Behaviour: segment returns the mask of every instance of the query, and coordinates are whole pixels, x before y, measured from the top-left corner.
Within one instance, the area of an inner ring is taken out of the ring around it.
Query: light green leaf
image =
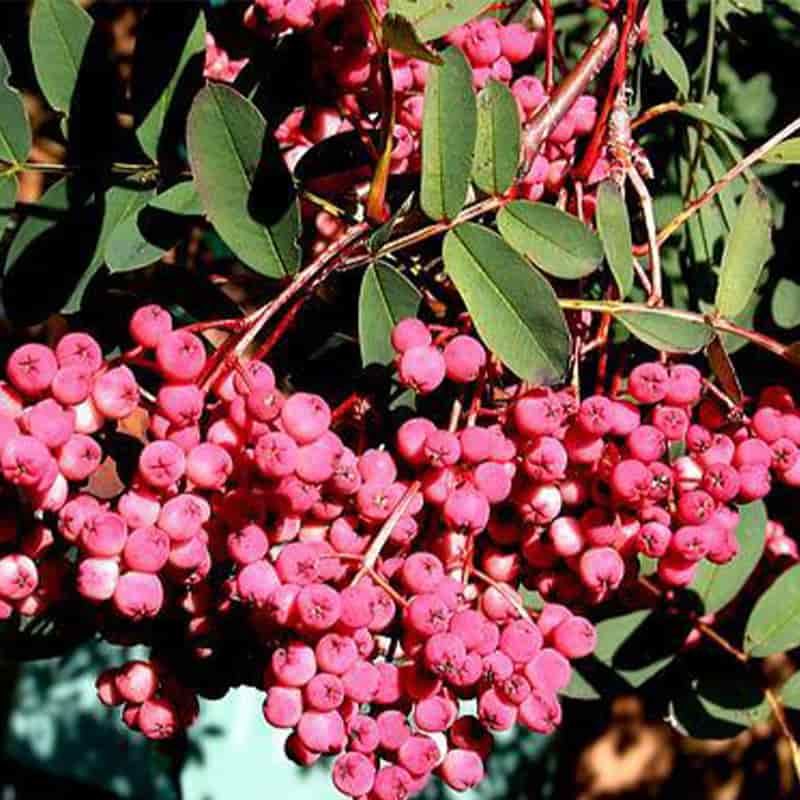
[[[697,352],[707,345],[713,334],[713,329],[702,323],[672,317],[656,309],[640,308],[615,312],[615,316],[634,336],[655,349],[676,353],[686,353]]]
[[[783,685],[779,691],[779,697],[784,706],[796,710],[800,710],[800,672],[795,672]]]
[[[680,109],[681,113],[691,118],[708,124],[713,127],[739,138],[743,138],[744,134],[738,126],[718,111],[708,106],[695,102],[690,102],[683,105]]]
[[[188,35],[173,74],[155,102],[137,122],[136,135],[143,150],[152,160],[157,161],[159,144],[173,98],[180,82],[185,79],[184,74],[189,66],[193,64],[199,81],[202,74],[202,62],[205,52],[206,21],[201,10]],[[138,37],[137,42],[137,49],[142,48],[142,56],[137,51],[136,58],[154,58],[154,48],[158,43],[153,41],[148,37]]]
[[[788,278],[780,278],[776,285],[771,298],[771,313],[776,324],[782,328],[787,329],[800,325],[800,284]]]
[[[600,186],[597,193],[596,222],[599,235],[602,242],[608,264],[619,291],[620,299],[624,299],[629,293],[633,285],[634,277],[632,249],[632,237],[628,212],[623,193],[614,181],[606,180]]]
[[[66,114],[69,110],[85,51],[93,26],[92,18],[73,0],[35,0],[30,23],[30,45],[35,72],[41,89],[47,100],[53,108]]]
[[[649,44],[651,54],[655,65],[663,70],[677,88],[681,96],[688,97],[690,90],[690,76],[684,60],[680,54],[664,35],[651,37]]]
[[[383,18],[381,25],[382,38],[384,46],[401,53],[411,58],[419,59],[439,66],[443,61],[438,53],[427,46],[420,39],[415,28],[410,21],[401,15],[389,12]]]
[[[473,179],[478,188],[490,195],[502,194],[510,187],[516,175],[519,163],[521,136],[521,127],[517,103],[509,88],[497,81],[491,79],[478,96],[478,122]]]
[[[243,262],[262,275],[277,278],[292,274],[299,267],[300,255],[297,240],[299,233],[299,214],[290,177],[273,141],[267,138],[266,122],[256,107],[231,87],[211,83],[196,96],[189,117],[187,139],[189,155],[197,189],[207,216],[225,242]],[[265,212],[264,206],[269,198],[280,206]]]
[[[518,251],[534,262],[540,269],[556,277],[567,279],[577,279],[590,274],[598,268],[603,258],[603,246],[598,236],[576,217],[549,204],[518,199],[506,205],[498,215],[497,224],[504,239]]]
[[[202,215],[203,211],[199,196],[193,181],[189,180],[176,184],[153,198],[148,204],[153,208],[184,216],[197,216]]]
[[[359,339],[362,361],[364,367],[375,363],[385,365],[391,363],[395,355],[390,339],[391,331],[395,324],[403,318],[416,316],[421,302],[421,294],[407,278],[391,266],[378,262],[367,269],[362,280],[359,298],[358,317]]]
[[[143,230],[142,219],[154,194],[150,191],[144,205],[140,208],[125,216],[117,225],[109,236],[105,249],[105,260],[109,270],[113,273],[129,271],[152,264],[162,256],[166,250],[149,241]]]
[[[491,4],[491,0],[443,0],[390,0],[389,11],[403,16],[413,24],[420,39],[426,41],[439,38],[453,29],[477,16]]]
[[[6,226],[14,208],[18,189],[18,184],[16,176],[11,175],[0,178],[0,240],[1,240]]]
[[[721,316],[731,318],[742,311],[756,288],[764,265],[772,253],[771,232],[771,211],[769,201],[763,188],[758,181],[753,181],[749,185],[741,201],[734,225],[730,233],[724,250],[715,300],[716,309]]]
[[[704,559],[699,565],[695,578],[689,588],[696,593],[702,602],[705,614],[716,613],[736,597],[751,575],[763,553],[766,534],[767,516],[766,507],[761,500],[739,507],[740,520],[735,533],[740,546],[740,552],[732,561],[724,565],[716,565]]]
[[[539,272],[492,231],[473,223],[465,223],[450,231],[445,238],[443,249],[445,269],[457,287],[480,335],[488,347],[519,377],[535,384],[552,384],[563,380],[570,354],[570,338],[564,317],[552,288]]]
[[[20,93],[9,84],[10,66],[2,47],[0,47],[0,161],[12,162],[18,164],[25,161],[31,146],[31,131],[24,105]]]
[[[744,642],[744,649],[749,655],[760,658],[788,650],[800,645],[800,564],[782,573],[776,581],[761,595],[751,613],[746,626]]]
[[[476,101],[472,86],[472,72],[463,54],[457,48],[450,48],[443,54],[444,62],[442,66],[429,68],[426,87],[423,117],[421,203],[423,211],[433,219],[453,219],[461,209],[465,201],[474,157],[477,128],[477,114]]]
[[[769,163],[784,164],[800,164],[800,138],[793,138],[780,143],[768,151],[763,160]]]

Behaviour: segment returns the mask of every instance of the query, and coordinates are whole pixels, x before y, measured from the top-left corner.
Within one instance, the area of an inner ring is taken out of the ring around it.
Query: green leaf
[[[439,66],[442,62],[441,56],[435,51],[426,46],[419,37],[416,30],[410,21],[401,15],[389,12],[385,15],[382,21],[381,28],[382,38],[384,45],[411,58],[419,59]]]
[[[761,500],[739,507],[740,520],[735,533],[740,546],[740,552],[732,561],[724,565],[716,565],[706,560],[700,563],[695,577],[689,589],[695,592],[703,603],[704,614],[717,613],[736,597],[751,575],[763,553],[766,534],[767,516],[766,507]]]
[[[668,352],[681,353],[697,352],[707,345],[713,336],[713,329],[706,324],[673,317],[654,308],[639,307],[639,308],[615,312],[615,318],[625,326],[634,336],[655,349]]]
[[[426,41],[439,38],[456,27],[474,18],[491,4],[491,0],[443,0],[390,0],[389,11],[403,16],[412,23],[420,39]]]
[[[473,179],[478,188],[490,195],[503,194],[511,185],[518,170],[521,139],[521,127],[517,103],[509,88],[496,80],[490,80],[478,97],[478,120]]]
[[[781,701],[784,706],[795,710],[800,710],[800,672],[797,672],[786,681],[780,689],[778,694]]]
[[[761,658],[776,653],[786,651],[800,645],[800,564],[786,571],[761,595],[751,613],[745,630],[744,649],[749,655]]]
[[[600,184],[597,194],[596,222],[599,235],[602,242],[608,264],[619,291],[620,299],[624,299],[631,291],[634,279],[632,248],[632,237],[628,212],[623,193],[614,181],[607,180]]]
[[[0,160],[17,164],[24,162],[28,155],[31,145],[31,131],[24,105],[20,93],[9,84],[10,66],[2,47],[0,47]]]
[[[716,195],[715,200],[719,206],[726,226],[730,230],[735,222],[736,212],[736,202],[737,190],[743,191],[744,185],[740,178],[727,184],[724,189]],[[712,181],[716,182],[721,180],[727,171],[715,149],[706,141],[701,145],[703,158]]]
[[[734,737],[756,724],[768,720],[770,709],[763,691],[754,683],[750,673],[740,666],[732,666],[723,671],[717,669],[694,678],[691,683],[679,688],[670,704],[670,722],[684,735],[702,739],[726,739]]]
[[[79,279],[73,291],[61,311],[67,314],[80,312],[86,288],[105,262],[107,243],[119,224],[127,217],[135,214],[144,207],[153,195],[152,190],[126,186],[117,186],[110,189],[105,193],[103,201],[104,205],[102,222],[93,255],[87,267]]]
[[[543,271],[556,277],[566,279],[577,279],[590,274],[598,268],[603,258],[603,246],[598,236],[576,217],[548,204],[518,199],[506,205],[497,216],[498,227],[504,239],[519,252],[531,260]]]
[[[159,145],[170,108],[178,86],[184,80],[187,67],[195,69],[198,81],[202,76],[202,66],[205,50],[206,24],[204,14],[199,11],[196,21],[188,34],[173,73],[163,90],[152,105],[144,111],[143,115],[137,120],[136,136],[143,150],[152,160],[157,161]],[[138,36],[137,41],[137,49],[136,58],[152,59],[158,42],[154,42],[150,36]]]
[[[227,85],[211,84],[198,93],[189,115],[187,138],[189,157],[197,189],[208,217],[223,240],[243,262],[262,275],[278,278],[294,273],[300,265],[300,255],[297,241],[300,226],[298,209],[290,176],[273,140],[267,137],[266,122],[255,105]],[[275,208],[268,208],[269,200],[278,204]]]
[[[84,54],[93,26],[92,18],[73,0],[35,0],[30,25],[30,44],[33,63],[39,85],[49,104],[58,111],[68,113],[78,78]]]
[[[105,249],[105,261],[111,273],[129,271],[152,264],[162,256],[167,250],[151,242],[144,231],[143,216],[147,210],[147,204],[152,197],[154,193],[148,192],[149,196],[142,207],[127,215],[118,223],[109,237]]]
[[[477,114],[476,101],[472,86],[472,72],[463,54],[456,47],[445,50],[443,66],[429,68],[426,87],[423,117],[421,199],[422,210],[433,219],[453,219],[461,209],[465,201],[474,157],[477,128]]]
[[[716,310],[722,317],[730,318],[741,312],[757,287],[763,266],[772,254],[771,231],[771,211],[769,201],[763,188],[758,181],[753,181],[749,185],[741,201],[735,222],[727,241],[723,255],[715,301]]]
[[[787,329],[800,325],[800,284],[788,278],[780,278],[776,285],[771,298],[771,313],[776,324],[782,328]]]
[[[9,175],[4,177],[0,177],[0,241],[2,238],[4,231],[15,205],[16,198],[18,187],[17,178],[13,175]]]
[[[392,215],[390,219],[377,228],[370,236],[367,241],[367,248],[372,255],[376,254],[383,246],[387,244],[399,224],[409,213],[413,206],[414,194],[410,193],[407,197]]]
[[[450,231],[445,238],[443,249],[445,269],[457,287],[480,335],[488,347],[519,377],[536,384],[552,384],[563,380],[570,354],[570,338],[564,317],[552,288],[539,272],[492,231],[472,223],[466,223]]]
[[[567,697],[586,700],[599,699],[608,690],[622,690],[640,687],[668,666],[675,658],[679,649],[679,632],[685,637],[684,626],[676,627],[676,620],[667,620],[661,615],[650,610],[640,610],[604,619],[596,624],[597,645],[592,657],[576,662],[570,683],[563,692]]]
[[[690,90],[690,76],[684,60],[680,54],[664,35],[651,37],[649,45],[654,64],[665,72],[672,82],[677,88],[681,96],[688,97]]]
[[[189,180],[176,184],[153,198],[149,203],[150,207],[180,215],[191,216],[199,216],[204,214],[198,193],[193,181]]]
[[[744,138],[744,134],[740,128],[733,122],[716,110],[708,106],[695,102],[690,102],[681,106],[680,112],[685,115],[691,118],[708,124],[738,138]]]
[[[391,330],[398,321],[407,317],[416,316],[421,302],[421,294],[411,282],[397,270],[386,264],[378,262],[367,269],[362,280],[359,298],[358,313],[359,340],[362,360],[364,367],[375,363],[385,365],[391,363],[395,355],[390,339]]]
[[[784,164],[796,164],[800,163],[800,138],[794,138],[783,141],[768,151],[763,160],[769,163]]]

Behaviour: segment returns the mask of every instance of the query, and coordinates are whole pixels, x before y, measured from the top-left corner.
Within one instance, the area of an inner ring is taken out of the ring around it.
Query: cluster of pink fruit
[[[738,553],[736,506],[763,498],[770,492],[773,478],[794,487],[800,480],[800,418],[789,391],[774,387],[763,391],[751,420],[729,420],[715,397],[704,397],[702,374],[690,364],[643,363],[632,370],[627,383],[627,399],[593,395],[578,403],[572,390],[534,389],[508,405],[505,428],[467,427],[457,435],[439,431],[426,419],[409,420],[399,431],[398,451],[408,458],[410,436],[418,435],[423,496],[429,504],[442,506],[446,532],[435,551],[459,559],[471,544],[447,506],[452,503],[472,511],[476,528],[486,528],[490,544],[481,549],[480,567],[496,581],[521,582],[550,599],[596,604],[629,579],[639,576],[639,554],[658,560],[658,577],[667,586],[688,586],[703,558],[722,565]],[[417,319],[407,319],[395,326],[393,337],[399,381],[423,394],[436,390],[446,379],[458,384],[476,380],[488,359],[481,343],[469,336],[433,339],[430,329]],[[774,548],[787,548],[785,540],[776,538]]]
[[[240,362],[217,378],[201,339],[188,330],[173,330],[171,316],[158,306],[145,306],[132,317],[130,331],[137,348],[114,362],[106,362],[96,341],[84,333],[67,334],[54,348],[28,343],[11,353],[0,393],[0,464],[9,501],[16,495],[20,524],[0,526],[0,612],[39,615],[55,601],[87,603],[100,632],[112,641],[148,641],[159,624],[184,633],[178,649],[198,665],[224,647],[226,631],[239,629],[263,675],[266,720],[290,731],[286,754],[303,765],[334,753],[333,781],[344,794],[394,800],[419,790],[434,772],[455,789],[464,790],[481,780],[493,733],[519,723],[539,732],[551,731],[560,721],[558,694],[570,680],[570,661],[592,653],[596,636],[590,621],[551,601],[535,616],[516,589],[520,582],[573,607],[602,600],[636,569],[637,552],[660,559],[658,575],[667,586],[685,585],[703,557],[722,563],[736,553],[734,504],[765,496],[773,476],[791,485],[800,484],[800,419],[786,390],[768,389],[750,421],[730,423],[689,365],[642,364],[628,378],[629,400],[593,396],[578,404],[571,390],[513,390],[491,425],[440,428],[424,416],[410,419],[399,428],[393,453],[381,447],[355,452],[332,429],[337,417],[319,395],[280,392],[271,368],[260,361]],[[153,663],[133,662],[98,678],[101,701],[123,706],[123,721],[151,738],[169,737],[195,720],[199,688],[170,668],[170,657],[159,651]],[[398,323],[392,334],[400,380],[425,395],[449,381],[461,387],[490,377],[493,366],[479,340],[446,328],[436,331],[412,318]],[[87,484],[100,467],[113,426],[146,411],[149,419],[132,482],[110,505],[94,498]],[[160,376],[156,396],[143,392],[125,360]],[[668,460],[668,446],[680,444],[687,454]],[[475,716],[464,711],[464,702],[476,702]]]

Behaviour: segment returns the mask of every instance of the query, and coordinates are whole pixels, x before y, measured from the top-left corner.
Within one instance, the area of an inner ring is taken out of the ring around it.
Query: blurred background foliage
[[[233,690],[222,702],[204,703],[200,722],[182,742],[153,747],[125,729],[115,715],[94,701],[93,677],[104,667],[122,662],[131,654],[92,641],[62,658],[22,664],[6,663],[0,651],[0,797],[4,800],[61,797],[244,800],[283,795],[299,800],[335,796],[324,768],[300,771],[281,754],[283,735],[264,726],[258,693],[249,689]],[[611,703],[565,701],[565,725],[551,738],[516,732],[499,740],[486,782],[466,800],[640,799],[681,797],[685,800],[775,799],[796,797],[788,748],[769,723],[760,723],[731,739],[716,741],[681,736],[664,718],[663,693],[672,693],[683,676],[679,666],[667,670],[637,696],[622,691]],[[685,65],[692,82],[692,98],[722,111],[741,131],[741,137],[679,115],[664,115],[636,132],[657,174],[652,189],[660,223],[668,221],[688,197],[696,196],[753,145],[800,114],[796,69],[800,52],[800,0],[663,0],[667,37]],[[775,252],[761,286],[744,313],[746,323],[790,342],[800,329],[800,278],[796,275],[798,170],[763,163],[754,170],[769,190],[776,221]],[[177,288],[167,265],[130,278],[109,280],[82,312],[114,341],[117,326],[140,290],[185,313],[226,315],[225,304],[258,297],[259,287],[248,274],[238,274],[220,240],[205,235],[202,254],[211,263],[223,262],[237,279],[233,298],[186,283]],[[670,300],[676,306],[695,307],[711,300],[731,208],[745,187],[742,179],[705,208],[664,250]],[[303,384],[313,388],[334,372],[341,387],[358,363],[353,326],[356,283],[344,279],[336,294],[313,301],[304,313],[318,320],[326,314],[325,325],[299,326],[303,333],[276,353],[286,366],[302,364]],[[13,83],[24,91],[38,160],[58,161],[66,157],[57,122],[37,90],[27,40],[29,0],[5,0],[0,5],[0,42],[13,64]],[[105,112],[123,106],[131,78],[135,38],[145,2],[84,1],[98,24],[114,77]],[[674,98],[676,72],[646,50],[631,79],[632,101],[638,111]],[[603,17],[582,0],[554,0],[562,49],[570,58],[581,52]],[[240,55],[242,3],[211,0],[206,5],[210,29],[235,57]],[[761,383],[770,365],[749,348],[736,355],[744,385]],[[47,187],[44,175],[26,172],[22,177],[21,201],[36,202]],[[767,664],[776,684],[790,671],[783,655]],[[3,313],[4,349],[20,332]],[[437,782],[426,791],[426,799],[443,797],[446,792]],[[334,341],[319,340],[317,331],[344,331]],[[125,113],[114,122],[125,131]]]

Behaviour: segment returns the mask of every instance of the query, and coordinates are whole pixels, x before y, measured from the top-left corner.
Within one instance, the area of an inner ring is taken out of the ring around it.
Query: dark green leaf
[[[800,324],[800,284],[788,278],[780,278],[776,285],[771,298],[771,313],[776,324],[785,329],[792,328]]]
[[[73,0],[35,0],[30,25],[30,46],[36,76],[43,94],[54,109],[68,114],[85,51],[93,26],[92,18]]]
[[[552,384],[563,380],[570,354],[570,338],[564,317],[552,288],[539,272],[492,231],[472,223],[466,223],[450,231],[446,236],[443,249],[445,268],[459,291],[479,333],[489,348],[519,377],[535,384]]]
[[[675,627],[675,620],[667,620],[662,616],[650,610],[640,610],[605,619],[596,624],[597,646],[592,657],[578,661],[574,666],[571,682],[563,693],[571,698],[589,700],[600,698],[605,692],[640,687],[664,669],[677,655],[680,641],[679,634],[685,637],[684,626]]]
[[[197,95],[189,116],[187,143],[196,186],[208,218],[226,243],[242,261],[261,274],[277,278],[292,274],[299,267],[300,257],[297,241],[299,233],[299,215],[291,179],[272,139],[268,137],[264,118],[252,103],[229,86],[210,84]]]
[[[597,193],[596,222],[599,235],[603,245],[605,255],[619,292],[620,299],[625,299],[631,290],[634,278],[632,247],[632,237],[627,207],[622,192],[614,181],[606,180],[600,186]]]
[[[738,138],[743,138],[744,135],[740,128],[733,122],[716,110],[706,105],[694,102],[685,103],[681,108],[681,113],[691,118],[708,124]]]
[[[477,114],[476,101],[472,86],[472,72],[463,54],[454,47],[444,52],[443,66],[429,68],[425,94],[423,118],[421,204],[423,211],[433,219],[453,219],[461,209],[465,201],[473,164],[477,127]]]
[[[414,196],[412,192],[394,213],[390,219],[375,230],[370,236],[367,243],[368,250],[372,254],[376,253],[389,241],[398,225],[406,215],[407,216],[413,206]]]
[[[758,723],[766,721],[771,713],[763,691],[754,683],[749,673],[743,667],[732,667],[723,671],[719,670],[701,675],[677,690],[670,704],[670,722],[685,735],[703,739],[726,739],[734,737]]]
[[[137,121],[136,135],[143,150],[152,160],[157,161],[159,144],[172,101],[180,82],[185,79],[184,74],[188,67],[196,69],[198,80],[201,76],[205,47],[206,26],[204,14],[200,12],[185,41],[173,73],[157,99],[145,112],[143,117]],[[153,59],[155,43],[146,36],[137,38],[137,48],[142,48],[142,54],[136,53],[137,58]]]
[[[800,137],[786,140],[769,150],[763,160],[769,163],[784,164],[796,164],[800,163]]]
[[[385,15],[382,21],[381,31],[384,45],[411,58],[419,59],[437,65],[442,63],[441,55],[427,46],[419,37],[416,30],[410,21],[401,15],[389,12]]]
[[[0,240],[15,205],[18,186],[16,176],[11,175],[0,178]]]
[[[787,680],[779,690],[779,697],[784,706],[796,710],[800,710],[800,672],[797,672]]]
[[[31,131],[24,105],[19,92],[14,89],[9,82],[10,66],[1,46],[0,49],[0,161],[12,162],[18,164],[25,161],[31,146]]]
[[[200,216],[204,212],[194,183],[192,180],[179,183],[154,197],[149,203],[151,207],[176,214],[188,216]]]
[[[549,204],[518,199],[506,205],[497,216],[498,227],[505,240],[545,272],[559,278],[576,279],[589,275],[597,269],[603,258],[603,246],[598,236],[576,217]]]
[[[519,163],[521,127],[517,103],[509,88],[497,81],[491,79],[478,96],[478,121],[473,179],[478,188],[491,195],[504,193],[511,185],[516,175]]]
[[[690,76],[685,63],[681,55],[664,35],[651,37],[649,44],[651,54],[655,65],[663,70],[677,88],[681,96],[688,97],[690,90]]]
[[[766,507],[761,500],[739,507],[740,519],[736,534],[740,547],[740,552],[732,561],[724,565],[716,565],[704,560],[699,564],[696,576],[689,588],[697,594],[703,604],[704,613],[709,614],[718,612],[736,597],[751,575],[763,553],[766,533],[767,516]]]
[[[771,211],[769,201],[763,188],[758,181],[753,181],[749,185],[742,199],[737,216],[724,250],[715,300],[716,309],[721,316],[730,318],[742,312],[756,288],[764,265],[772,253],[771,232]]]
[[[490,0],[459,0],[455,2],[451,0],[390,0],[389,11],[401,15],[410,21],[414,26],[420,39],[426,41],[439,38],[456,27],[468,21],[476,16],[491,4]]]
[[[390,364],[395,355],[390,340],[391,330],[398,321],[407,317],[416,316],[421,302],[421,294],[408,279],[391,266],[379,262],[366,269],[360,289],[358,318],[359,338],[362,362],[365,367],[375,363],[385,365]]]
[[[737,189],[744,190],[742,179],[738,179],[727,184],[724,189],[716,195],[715,200],[719,206],[726,226],[730,230],[735,222],[736,212],[736,199]],[[713,147],[707,142],[702,142],[702,154],[709,174],[713,182],[721,181],[726,170],[720,158]]]
[[[150,196],[142,207],[127,215],[119,222],[109,237],[105,249],[105,260],[109,270],[113,273],[133,270],[151,264],[160,259],[166,250],[149,240],[146,234],[143,218],[147,211],[147,204],[154,194],[149,192]]]
[[[746,653],[759,658],[788,650],[800,645],[800,564],[784,572],[758,600],[749,617],[745,632],[744,648]]]
[[[638,306],[638,309],[615,312],[615,316],[634,336],[655,349],[670,352],[697,352],[707,345],[713,335],[713,329],[703,323],[675,318],[658,310]]]

